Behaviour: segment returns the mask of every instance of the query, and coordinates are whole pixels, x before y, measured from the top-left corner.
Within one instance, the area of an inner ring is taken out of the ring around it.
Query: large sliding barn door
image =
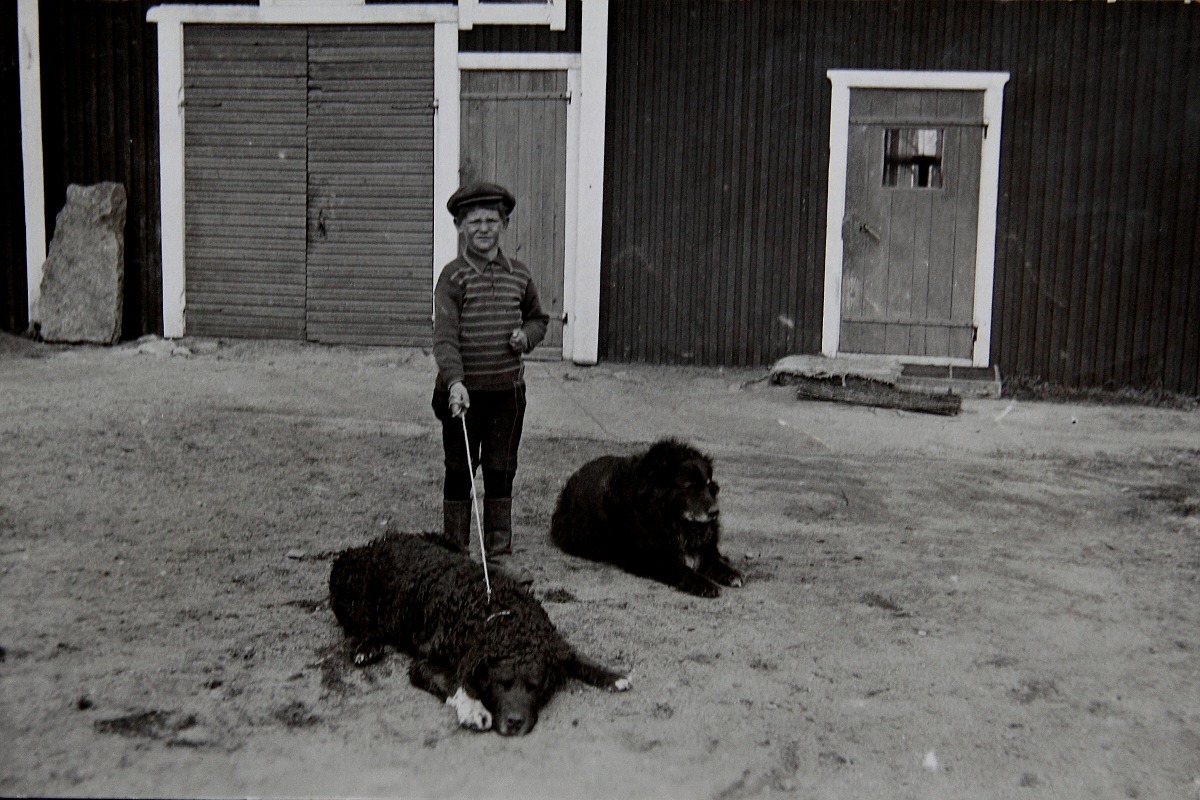
[[[373,344],[428,345],[431,330],[433,174],[433,26],[396,26],[315,26],[309,32],[308,173],[309,220],[307,334],[311,340]]]
[[[307,33],[304,28],[288,27],[191,25],[185,28],[185,252],[186,330],[188,334],[261,338],[304,338],[306,279],[305,239],[307,151],[306,117]]]
[[[185,245],[186,327],[190,334],[285,338],[370,344],[427,345],[432,287],[433,37],[431,25],[347,26],[290,26],[190,25],[185,27]]]
[[[462,183],[479,180],[495,182],[510,188],[519,202],[501,245],[504,252],[528,265],[537,286],[543,308],[551,317],[543,349],[561,349],[563,341],[563,314],[566,246],[567,105],[569,98],[566,70],[467,70],[462,73],[460,176]]]

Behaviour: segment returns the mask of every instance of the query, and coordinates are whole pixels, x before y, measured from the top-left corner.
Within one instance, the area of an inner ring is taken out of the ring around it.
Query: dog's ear
[[[482,696],[481,692],[486,685],[488,673],[488,664],[487,659],[481,648],[472,647],[459,662],[456,677],[458,684],[466,689],[470,695],[477,698]]]
[[[435,628],[432,634],[425,640],[416,642],[417,651],[423,657],[427,658],[431,655],[441,650],[445,644],[446,638],[444,627],[439,624]]]
[[[637,491],[640,496],[659,496],[673,484],[678,460],[675,456],[675,444],[668,439],[654,444],[639,460],[636,467],[636,477]]]

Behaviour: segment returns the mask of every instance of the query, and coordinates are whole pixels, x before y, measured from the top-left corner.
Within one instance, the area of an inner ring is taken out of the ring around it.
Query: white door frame
[[[973,320],[977,333],[970,366],[988,366],[990,357],[991,315],[993,289],[1003,90],[1010,74],[1006,72],[972,72],[829,70],[827,74],[832,86],[830,123],[829,170],[824,297],[822,328],[822,354],[839,357],[842,293],[843,251],[842,229],[845,213],[849,128],[850,91],[855,88],[975,90],[984,92],[983,140],[981,158]],[[912,363],[965,364],[961,359],[904,356],[902,360]]]
[[[582,41],[580,54],[460,54],[458,44],[461,19],[458,5],[442,4],[352,5],[327,4],[317,0],[300,4],[245,6],[164,5],[151,8],[146,19],[157,24],[159,65],[159,124],[163,306],[164,337],[177,338],[185,335],[184,180],[183,25],[193,23],[234,24],[432,24],[434,28],[434,183],[433,274],[457,255],[457,232],[443,204],[458,186],[460,151],[461,70],[496,58],[496,63],[543,63],[548,68],[567,69],[572,100],[568,116],[568,223],[568,248],[564,309],[569,309],[569,330],[564,330],[564,356],[580,364],[596,364],[598,352],[601,238],[603,209],[604,141],[607,70],[608,0],[585,0],[582,4]],[[495,5],[484,2],[472,6],[481,12],[469,24],[479,24]],[[553,29],[565,4],[555,1],[549,22]]]
[[[563,311],[566,321],[562,334],[562,357],[571,360],[575,352],[574,339],[578,253],[577,240],[579,177],[579,135],[580,111],[577,99],[580,89],[581,56],[577,54],[507,53],[490,53],[474,52],[459,54],[458,61],[459,70],[541,70],[566,72],[568,98],[566,122],[565,205]],[[438,262],[434,264],[435,281],[445,262]]]
[[[26,247],[27,313],[30,326],[40,321],[40,289],[47,252],[45,202],[45,180],[42,135],[40,32],[39,0],[18,0],[18,29],[21,135]]]

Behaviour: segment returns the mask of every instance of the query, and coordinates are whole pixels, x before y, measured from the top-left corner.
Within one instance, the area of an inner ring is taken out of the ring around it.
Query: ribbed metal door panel
[[[304,338],[305,317],[305,239],[307,30],[287,27],[190,25],[185,27],[185,253],[186,329],[189,334],[240,336],[254,338]]]
[[[330,342],[418,346],[428,344],[431,336],[433,172],[433,30],[431,25],[313,26],[309,33],[308,143],[308,255],[307,330],[309,339]]]

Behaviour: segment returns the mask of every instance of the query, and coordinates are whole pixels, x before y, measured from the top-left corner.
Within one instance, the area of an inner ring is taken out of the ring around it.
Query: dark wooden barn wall
[[[1200,8],[1172,3],[1033,5],[1015,9],[1004,49],[1016,66],[1006,99],[997,254],[994,361],[1010,374],[1025,374],[1068,385],[1157,387],[1200,394],[1200,202]]]
[[[20,113],[19,52],[17,34],[17,3],[0,3],[0,109],[4,109],[0,116],[0,225],[6,233],[0,240],[0,330],[12,333],[23,333],[28,326],[26,265],[25,250],[24,193]]]
[[[157,90],[157,27],[145,21],[148,8],[177,0],[40,0],[44,163],[48,243],[69,183],[89,184],[101,181],[118,181],[126,186],[128,201],[124,256],[125,262],[123,339],[162,331]],[[255,0],[228,0],[228,4],[256,4]]]
[[[161,263],[159,241],[159,205],[156,32],[144,19],[151,2],[98,2],[94,0],[40,0],[39,9],[41,31],[43,140],[48,245],[52,238],[57,214],[62,211],[67,185],[114,181],[125,184],[128,200],[124,255],[125,261],[123,338],[134,338],[146,332],[161,332]]]
[[[830,86],[825,74],[829,68],[1009,71],[1003,126],[992,359],[1008,375],[1022,374],[1069,385],[1158,387],[1200,394],[1200,204],[1200,7],[1180,3],[1026,2],[705,2],[614,0],[611,7],[601,333],[601,356],[612,360],[760,366],[788,353],[820,351]]]
[[[609,359],[702,364],[765,364],[784,354],[819,349],[828,135],[829,68],[1007,70],[1013,75],[1006,92],[998,232],[992,359],[1006,371],[1074,385],[1136,385],[1200,393],[1200,175],[1200,6],[1177,3],[744,2],[612,0],[601,356]],[[151,0],[41,0],[48,234],[70,183],[121,179],[130,189],[124,335],[161,330],[157,189],[156,61],[154,27],[144,22]],[[13,224],[0,256],[0,326],[24,328],[24,228]],[[469,49],[577,50],[577,3],[566,34],[530,44],[528,31],[510,32],[511,42],[486,29],[461,35]],[[1,170],[17,169],[1,203],[20,203],[18,146]],[[3,136],[19,135],[5,114]]]

